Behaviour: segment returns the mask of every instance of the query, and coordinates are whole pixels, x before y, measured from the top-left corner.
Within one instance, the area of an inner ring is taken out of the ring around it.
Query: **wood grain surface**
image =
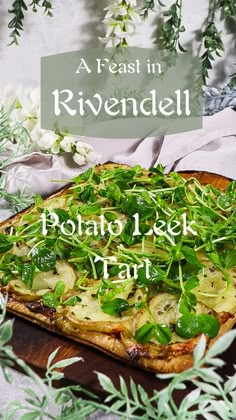
[[[79,356],[85,361],[79,362],[64,369],[65,379],[56,384],[59,386],[67,384],[79,384],[89,390],[94,392],[102,397],[105,396],[101,389],[96,376],[96,371],[106,374],[118,385],[119,379],[119,375],[123,376],[127,384],[132,376],[135,382],[141,384],[150,395],[154,389],[160,390],[166,385],[166,381],[160,381],[154,374],[129,365],[124,362],[116,360],[88,346],[74,342],[71,340],[48,331],[34,324],[9,314],[8,318],[14,318],[14,331],[11,343],[16,354],[25,361],[38,373],[43,376],[45,370],[47,358],[52,351],[59,347],[61,348],[58,353],[57,360],[70,357]],[[221,189],[225,189],[228,185],[229,181],[222,177],[213,174],[201,173],[185,173],[183,177],[188,178],[192,176],[196,176],[203,185],[209,183]],[[226,363],[223,374],[230,374],[234,361],[234,349],[232,347],[222,356]],[[183,398],[184,392],[182,391],[176,396],[179,401]]]

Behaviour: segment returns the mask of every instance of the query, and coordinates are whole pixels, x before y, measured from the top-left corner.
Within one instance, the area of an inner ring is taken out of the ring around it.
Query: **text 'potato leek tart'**
[[[72,184],[45,200],[37,197],[35,205],[1,224],[0,243],[0,269],[1,289],[4,294],[8,293],[8,307],[10,311],[52,330],[97,348],[115,357],[155,372],[179,372],[191,366],[193,351],[202,333],[207,336],[208,346],[235,323],[236,301],[236,213],[235,204],[236,198],[235,181],[223,192],[210,185],[202,186],[194,177],[186,181],[177,172],[164,176],[162,166],[145,170],[138,166],[131,168],[120,165],[110,164],[92,168],[75,178]]]

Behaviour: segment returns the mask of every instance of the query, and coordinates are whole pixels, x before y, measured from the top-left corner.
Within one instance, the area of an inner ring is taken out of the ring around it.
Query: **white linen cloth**
[[[195,131],[158,137],[150,137],[142,139],[116,139],[84,138],[82,139],[93,146],[96,151],[103,153],[99,163],[103,163],[109,161],[128,164],[132,166],[138,164],[148,168],[159,163],[164,165],[166,174],[169,170],[188,171],[192,170],[205,171],[218,174],[236,180],[236,113],[230,109],[226,109],[210,117],[203,117],[203,128]],[[14,193],[20,191],[25,183],[29,185],[36,194],[47,195],[52,193],[79,173],[87,169],[89,165],[80,167],[74,163],[69,154],[61,155],[46,154],[35,151],[20,158],[6,168],[4,175],[8,191]],[[0,218],[9,217],[0,207]],[[64,182],[51,182],[56,181],[64,180]]]

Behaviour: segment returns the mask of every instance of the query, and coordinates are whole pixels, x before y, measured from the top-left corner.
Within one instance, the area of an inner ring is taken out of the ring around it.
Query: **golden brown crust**
[[[111,329],[110,332],[95,331],[91,329],[80,328],[61,315],[61,317],[57,314],[55,310],[46,308],[41,304],[36,301],[36,303],[22,302],[20,297],[11,290],[8,290],[9,294],[8,306],[8,310],[12,313],[43,327],[51,331],[56,332],[81,343],[86,344],[106,353],[118,359],[133,365],[138,366],[150,371],[167,373],[172,372],[180,372],[192,366],[193,362],[193,351],[199,340],[199,336],[184,342],[165,345],[150,343],[143,345],[136,342],[132,336],[123,328]],[[218,316],[221,326],[218,335],[213,340],[207,338],[207,346],[210,347],[222,334],[231,329],[236,322],[236,315],[231,315],[227,313],[223,313]],[[28,212],[33,207],[31,207],[0,223],[0,231],[10,226],[17,224],[21,217]],[[99,165],[96,169],[97,173],[104,169],[125,168],[130,168],[126,165],[119,165],[111,163],[104,165]],[[59,198],[65,194],[69,187],[67,186],[52,195],[48,200]],[[3,292],[7,293],[7,288],[2,288]]]
[[[127,363],[138,366],[150,371],[157,372],[168,373],[173,372],[178,373],[190,368],[193,364],[193,351],[199,340],[200,336],[183,343],[176,343],[168,345],[145,345],[137,344],[135,341],[128,338],[124,339],[119,333],[115,334],[109,334],[96,331],[89,331],[80,330],[67,321],[61,322],[57,322],[54,318],[53,313],[51,317],[38,312],[33,312],[27,308],[26,304],[16,301],[11,298],[8,303],[8,311],[30,321],[51,331],[56,332],[81,343],[88,345]],[[233,327],[236,322],[236,315],[231,315],[227,313],[223,313],[218,318],[221,324],[218,335],[213,340],[207,337],[207,346],[208,348],[222,335]]]

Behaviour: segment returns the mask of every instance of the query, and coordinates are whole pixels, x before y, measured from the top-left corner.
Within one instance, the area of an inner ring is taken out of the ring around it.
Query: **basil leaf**
[[[185,338],[190,338],[194,337],[199,334],[199,324],[198,317],[195,315],[189,314],[187,315],[183,315],[177,322],[175,326],[175,331],[178,336]]]
[[[222,264],[223,268],[228,269],[230,269],[236,266],[236,250],[229,248],[231,249],[226,249],[221,252],[219,256],[221,264]]]
[[[57,299],[53,292],[48,292],[43,295],[42,296],[42,301],[44,305],[50,308],[52,308],[57,307],[60,303]]]
[[[74,306],[77,304],[75,303],[81,302],[81,298],[78,296],[74,296],[70,298],[64,301],[63,300],[63,305],[70,306]]]
[[[203,266],[198,259],[196,252],[191,248],[187,246],[182,246],[181,251],[184,257],[187,261],[193,265],[198,266],[196,267],[202,268]]]
[[[63,294],[65,290],[65,285],[63,281],[58,281],[55,286],[54,291],[54,295],[56,298],[62,295],[63,295]]]
[[[35,264],[36,267],[41,271],[46,272],[54,268],[56,263],[56,257],[55,255],[50,249],[46,248],[35,248],[32,254],[32,259]]]
[[[116,298],[108,302],[103,303],[101,306],[102,310],[106,313],[112,315],[116,315],[129,309],[129,305],[126,299]]]
[[[4,253],[10,250],[13,246],[13,245],[8,239],[5,235],[0,233],[0,253]]]
[[[156,325],[152,324],[146,323],[148,324],[145,324],[136,331],[135,336],[135,340],[139,343],[144,344],[148,342],[152,337],[154,332],[155,326]]]
[[[220,328],[220,324],[217,318],[209,314],[200,314],[202,315],[198,315],[198,316],[200,331],[205,334],[212,338],[216,337],[218,333]]]
[[[172,335],[172,333],[169,327],[165,325],[160,324],[156,324],[154,328],[154,335],[157,340],[162,344],[167,344],[170,342]]]
[[[22,281],[31,289],[32,287],[35,270],[35,267],[33,263],[31,262],[25,262],[27,263],[22,263],[22,265],[20,265],[20,272]]]

